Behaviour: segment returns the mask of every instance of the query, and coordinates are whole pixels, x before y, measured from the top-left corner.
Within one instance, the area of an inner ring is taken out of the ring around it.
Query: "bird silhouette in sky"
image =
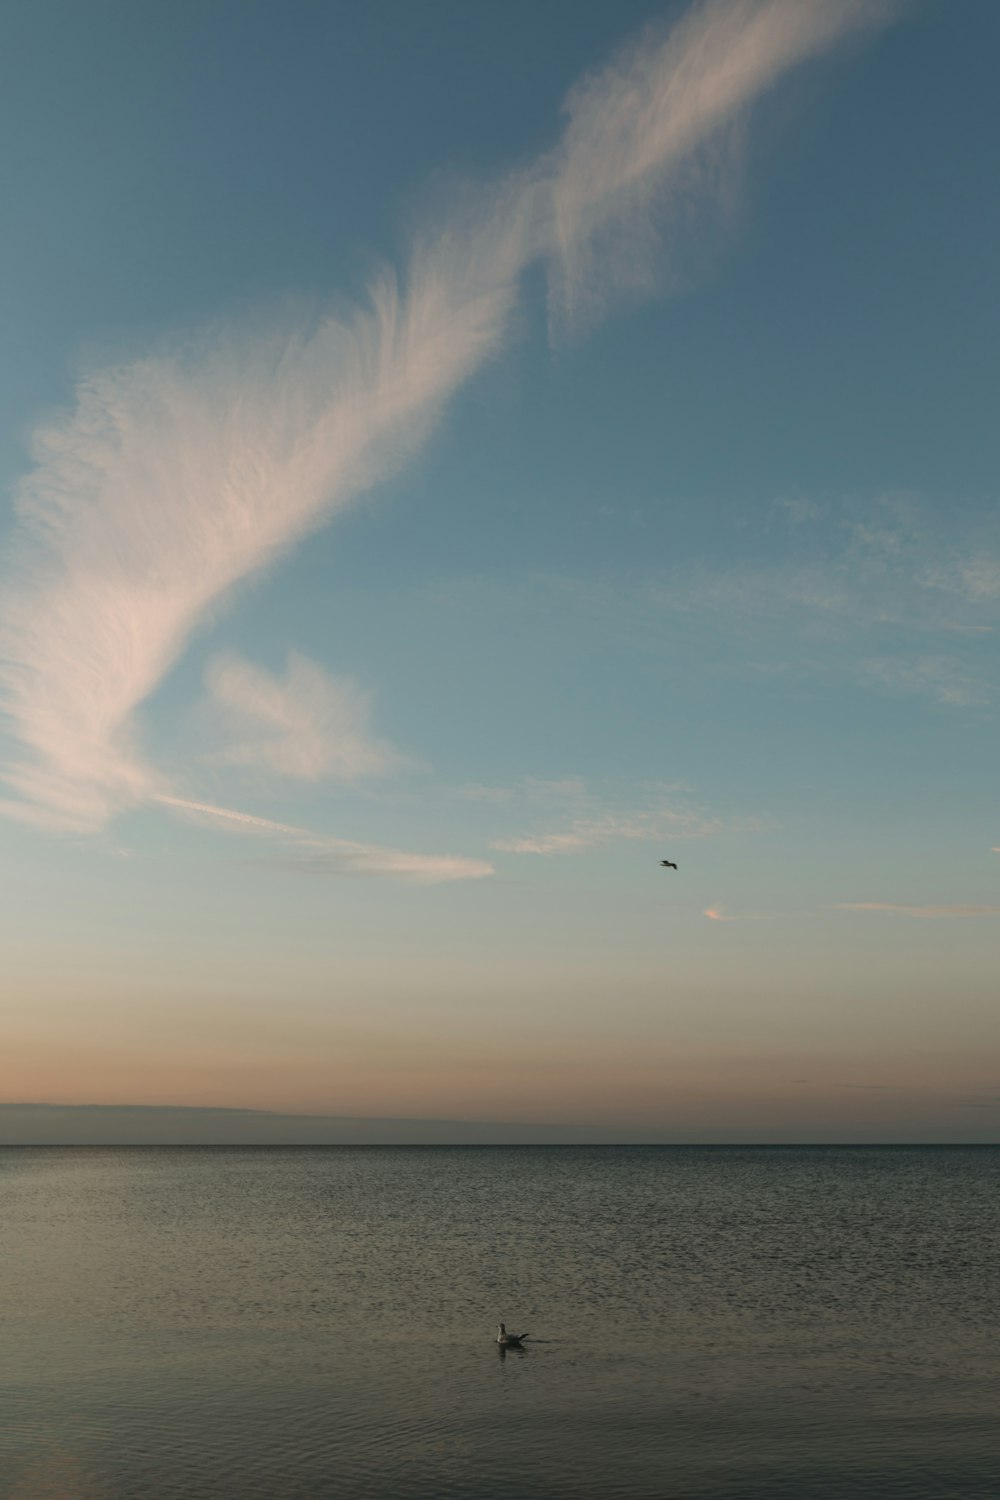
[[[667,867],[675,870],[678,868],[677,864],[666,859],[660,861],[661,867]]]

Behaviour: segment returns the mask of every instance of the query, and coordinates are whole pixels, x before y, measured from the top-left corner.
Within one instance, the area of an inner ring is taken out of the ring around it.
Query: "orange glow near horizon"
[[[964,1113],[975,1123],[976,1100],[985,1103],[987,1066],[979,1052],[872,1054],[862,1065],[848,1052],[821,1055],[766,1049],[740,1054],[701,1047],[591,1039],[522,1045],[495,1041],[487,1050],[468,1042],[373,1034],[331,1040],[325,1048],[290,1046],[278,1055],[270,1045],[185,1047],[181,1037],[152,1050],[137,1044],[21,1042],[0,1061],[0,1098],[52,1104],[171,1106],[260,1109],[279,1113],[489,1121],[679,1133],[733,1131],[735,1139],[756,1128],[802,1136],[853,1129],[862,1121],[890,1132],[900,1119],[944,1122],[951,1129]]]

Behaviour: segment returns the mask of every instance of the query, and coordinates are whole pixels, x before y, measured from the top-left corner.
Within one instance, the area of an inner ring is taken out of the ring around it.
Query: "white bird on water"
[[[524,1339],[528,1337],[527,1333],[516,1334],[507,1332],[505,1325],[502,1321],[498,1326],[496,1342],[499,1346],[514,1347],[520,1347]]]

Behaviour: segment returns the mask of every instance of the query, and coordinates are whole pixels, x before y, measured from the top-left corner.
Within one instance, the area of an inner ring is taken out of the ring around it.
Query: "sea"
[[[0,1151],[0,1495],[5,1500],[594,1500],[993,1500],[1000,1496],[1000,1148],[350,1147],[8,1148]],[[520,1352],[496,1346],[498,1321],[530,1335]]]

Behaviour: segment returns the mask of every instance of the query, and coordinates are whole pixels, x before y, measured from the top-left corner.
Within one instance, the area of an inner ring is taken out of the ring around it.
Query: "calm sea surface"
[[[5,1500],[283,1500],[490,1500],[498,1496],[576,1500],[690,1500],[1000,1498],[1000,1149],[579,1148],[15,1149],[0,1150],[0,1495]],[[499,1318],[538,1339],[504,1357],[491,1341]]]

